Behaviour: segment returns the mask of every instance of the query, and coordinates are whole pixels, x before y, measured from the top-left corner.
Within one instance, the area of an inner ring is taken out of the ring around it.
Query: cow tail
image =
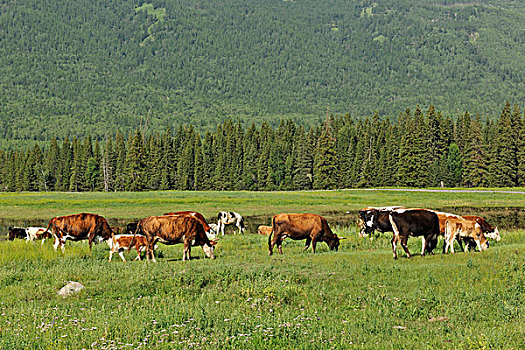
[[[139,230],[141,223],[142,220],[138,222],[137,226],[131,241],[130,240],[130,244],[128,246],[128,252],[132,246],[133,248],[133,244],[136,237],[137,233]]]
[[[275,217],[276,216],[272,217],[272,230],[268,236],[268,245],[270,251],[271,248],[271,244],[272,234],[274,234],[275,228]]]

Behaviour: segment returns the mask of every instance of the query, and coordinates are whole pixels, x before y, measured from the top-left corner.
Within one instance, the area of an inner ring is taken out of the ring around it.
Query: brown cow
[[[258,226],[258,231],[257,231],[259,234],[267,236],[271,234],[273,229],[272,226],[269,226],[262,225]]]
[[[203,215],[197,212],[193,211],[181,211],[177,212],[173,212],[162,214],[165,215],[189,215],[194,217],[200,221],[206,233],[208,234],[212,233],[212,231],[210,227],[206,221]]]
[[[477,222],[473,221],[466,220],[463,218],[458,218],[456,219],[452,218],[447,220],[445,226],[445,240],[446,244],[444,252],[446,253],[450,246],[451,253],[454,253],[454,249],[453,244],[454,240],[458,237],[464,237],[473,239],[478,247],[480,251],[486,250],[488,247],[488,242],[485,237],[482,231],[481,226]],[[465,246],[465,251],[467,251],[467,246]]]
[[[101,237],[104,241],[110,239],[112,235],[112,231],[106,219],[103,217],[96,214],[84,213],[58,217],[56,217],[50,220],[46,230],[52,232],[55,239],[54,248],[56,251],[60,244],[62,252],[65,252],[65,245],[66,239],[77,241],[88,239],[90,251],[91,250],[93,241],[97,236]]]
[[[134,244],[131,245],[134,235],[128,234],[121,234],[119,235],[114,235],[111,239],[107,240],[108,245],[110,249],[109,261],[112,262],[112,255],[117,251],[122,260],[126,262],[123,252],[125,250],[129,250],[131,246],[136,249],[137,253],[135,260],[141,260],[141,252],[146,250],[147,245],[147,241],[145,236],[137,235],[134,240]]]
[[[483,218],[479,216],[473,215],[464,215],[463,218],[467,220],[474,221],[475,221],[480,225],[485,237],[488,237],[497,241],[500,241],[501,239],[498,228],[491,225]]]
[[[282,243],[284,239],[288,237],[294,240],[299,240],[306,239],[304,252],[312,242],[313,253],[315,253],[316,245],[317,241],[322,241],[326,242],[331,250],[338,250],[340,238],[335,234],[333,234],[325,218],[319,215],[313,214],[287,214],[283,213],[273,216],[272,220],[273,238],[271,233],[268,238],[269,250],[269,255],[272,255],[274,245],[277,245],[280,254],[282,254]]]
[[[139,221],[134,237],[138,234],[144,235],[147,239],[146,258],[156,262],[154,255],[155,245],[157,241],[161,243],[169,245],[181,243],[184,243],[183,254],[183,261],[190,259],[191,245],[195,246],[200,245],[208,258],[214,259],[213,249],[216,242],[210,242],[207,236],[201,221],[191,215],[166,215],[164,216],[153,216],[145,218]],[[133,238],[131,244],[133,243]]]

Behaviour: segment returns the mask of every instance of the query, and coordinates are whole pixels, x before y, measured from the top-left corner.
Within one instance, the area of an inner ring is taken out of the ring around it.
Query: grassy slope
[[[336,229],[350,237],[337,253],[329,252],[323,243],[320,254],[301,254],[302,243],[286,242],[283,256],[268,257],[266,237],[251,235],[240,237],[228,236],[219,244],[216,261],[205,259],[201,249],[193,249],[194,260],[183,264],[181,246],[161,247],[162,257],[158,264],[107,262],[107,248],[99,244],[90,255],[86,244],[68,244],[66,256],[54,253],[51,246],[18,242],[0,242],[0,292],[2,296],[0,322],[0,348],[109,348],[111,344],[119,348],[136,348],[142,343],[147,348],[217,347],[226,345],[233,348],[347,348],[351,345],[362,348],[523,348],[523,305],[525,297],[524,231],[505,232],[505,239],[483,253],[461,253],[393,261],[386,238],[373,242],[358,239],[355,230]],[[55,294],[69,280],[80,281],[87,287],[77,295],[64,300]],[[414,253],[419,247],[419,240],[412,239],[410,248]]]
[[[161,246],[159,264],[107,262],[108,248],[100,244],[90,253],[84,243],[68,243],[65,256],[54,252],[49,241],[43,246],[16,241],[0,243],[0,348],[137,348],[142,343],[144,348],[230,347],[235,348],[347,348],[351,345],[361,348],[519,348],[524,346],[523,305],[525,301],[525,231],[502,232],[504,239],[483,253],[459,253],[393,261],[388,236],[375,241],[359,239],[355,227],[333,227],[338,234],[347,237],[338,253],[328,252],[325,244],[320,244],[320,254],[301,254],[302,242],[285,242],[283,256],[267,257],[267,238],[254,235],[240,237],[228,236],[219,243],[216,260],[203,259],[204,255],[200,249],[193,249],[194,260],[182,263],[182,246]],[[419,206],[523,206],[523,195],[346,191],[327,192],[261,193],[171,192],[108,194],[0,194],[0,216],[10,218],[47,216],[82,211],[94,211],[129,218],[174,208],[194,208],[210,214],[220,208],[236,209],[249,214],[265,214],[279,210],[311,211],[356,209],[365,205],[401,204]],[[87,286],[79,295],[64,300],[55,295],[57,291],[71,279]],[[410,250],[415,253],[420,249],[419,239],[410,239]]]

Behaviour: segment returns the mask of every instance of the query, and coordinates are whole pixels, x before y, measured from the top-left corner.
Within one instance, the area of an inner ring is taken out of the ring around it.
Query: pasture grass
[[[129,219],[161,214],[169,211],[192,210],[200,211],[206,217],[216,217],[218,211],[237,211],[245,216],[264,215],[270,216],[282,212],[305,212],[322,213],[356,211],[364,207],[398,205],[413,207],[444,208],[449,207],[459,208],[464,207],[489,208],[500,207],[525,208],[525,195],[518,191],[524,189],[514,189],[514,193],[496,193],[488,191],[468,192],[421,192],[390,190],[379,191],[359,190],[309,191],[271,192],[250,192],[246,191],[230,192],[203,191],[199,192],[179,191],[127,192],[106,193],[102,192],[74,193],[40,192],[0,193],[0,218],[6,220],[38,220],[45,222],[55,216],[86,212],[95,213],[118,220]]]
[[[0,241],[0,348],[55,349],[172,349],[177,348],[292,349],[404,348],[519,349],[524,347],[525,261],[523,255],[525,244],[525,230],[502,232],[503,239],[486,251],[419,257],[420,239],[409,239],[409,246],[415,258],[393,261],[388,234],[373,240],[358,237],[355,227],[333,227],[336,234],[346,237],[337,253],[329,251],[325,243],[318,244],[318,253],[301,253],[304,242],[285,241],[282,255],[268,256],[267,238],[259,235],[225,236],[216,248],[216,260],[205,259],[201,248],[192,248],[192,261],[182,262],[182,246],[159,246],[158,264],[142,262],[121,262],[118,256],[109,264],[106,244],[95,245],[91,253],[85,243],[67,243],[65,256],[53,250],[51,244]],[[69,281],[78,281],[86,287],[78,294],[64,299],[55,293]],[[130,260],[136,256],[134,252],[125,254]]]

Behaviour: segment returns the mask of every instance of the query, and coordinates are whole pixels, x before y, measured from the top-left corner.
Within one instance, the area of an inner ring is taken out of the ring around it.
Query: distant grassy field
[[[228,235],[218,243],[215,260],[205,259],[201,249],[193,248],[191,262],[182,262],[182,246],[159,246],[159,263],[121,262],[118,256],[109,264],[107,244],[95,245],[91,253],[85,243],[67,243],[65,255],[53,251],[51,244],[0,241],[0,349],[171,349],[175,348],[310,349],[384,348],[521,349],[525,347],[524,305],[525,301],[525,230],[502,230],[502,240],[483,253],[461,253],[392,260],[389,233],[376,240],[359,238],[355,227],[332,225],[338,235],[348,237],[342,242],[339,252],[329,252],[325,243],[318,244],[319,254],[301,253],[303,242],[284,241],[283,255],[267,256],[267,238],[252,234],[241,236]],[[177,209],[195,209],[212,218],[219,209],[234,210],[255,217],[286,211],[327,212],[353,210],[369,205],[401,204],[406,206],[484,208],[524,207],[524,194],[330,191],[324,192],[231,193],[227,192],[173,192],[98,194],[0,194],[0,216],[6,220],[38,219],[84,211],[96,212],[109,217],[129,219]],[[78,281],[86,287],[77,295],[63,299],[55,293],[69,281]],[[420,250],[420,240],[412,238],[408,241],[411,253]]]

